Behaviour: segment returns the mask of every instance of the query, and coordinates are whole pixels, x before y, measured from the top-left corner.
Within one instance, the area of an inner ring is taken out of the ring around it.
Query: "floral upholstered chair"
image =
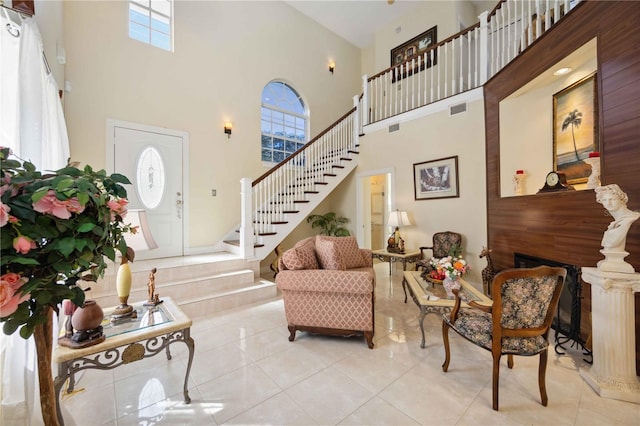
[[[432,268],[430,261],[431,258],[442,258],[451,255],[456,255],[455,251],[461,251],[462,245],[462,237],[459,233],[448,231],[443,232],[438,232],[433,235],[431,246],[425,246],[419,247],[421,254],[421,260],[416,262],[416,270],[423,268],[427,274]],[[425,256],[425,250],[432,250],[432,256]]]
[[[502,271],[495,276],[492,284],[493,306],[483,306],[469,301],[470,309],[460,309],[461,301],[457,290],[454,290],[456,298],[454,308],[449,315],[443,315],[443,338],[445,350],[445,360],[442,366],[444,373],[448,370],[450,355],[448,332],[450,328],[471,342],[491,352],[493,359],[493,409],[498,411],[498,390],[500,359],[503,354],[508,355],[508,367],[513,369],[513,355],[532,356],[540,354],[538,378],[542,405],[547,406],[547,398],[545,380],[549,333],[566,275],[566,269],[559,267],[540,266],[535,268],[521,268]]]

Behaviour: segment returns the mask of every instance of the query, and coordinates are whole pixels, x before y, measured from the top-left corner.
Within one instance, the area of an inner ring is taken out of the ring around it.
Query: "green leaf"
[[[53,296],[52,293],[48,292],[42,292],[38,295],[37,299],[38,303],[42,304],[43,305],[49,304],[52,299]]]
[[[11,263],[15,263],[25,265],[39,265],[39,262],[35,259],[22,256],[14,256],[16,257],[10,256],[6,256],[10,258]],[[5,255],[2,256],[5,257]]]
[[[16,169],[21,167],[21,163],[19,161],[15,160],[3,160],[1,163],[1,167],[3,170],[6,169]]]
[[[35,327],[35,326],[29,324],[25,324],[20,330],[20,336],[25,340],[29,338],[34,333]]]
[[[84,304],[85,298],[85,293],[81,288],[77,287],[73,287],[72,289],[71,287],[72,294],[69,298],[72,302],[78,306],[82,306]]]
[[[4,334],[9,335],[13,334],[17,329],[20,325],[20,322],[13,320],[13,318],[10,318],[10,319],[6,321],[3,327],[3,330]]]
[[[40,188],[33,193],[31,197],[33,203],[35,203],[39,201],[47,194],[50,187],[46,186]]]
[[[69,256],[75,249],[75,239],[72,237],[66,237],[56,242],[56,247],[65,257],[65,258]]]
[[[112,173],[110,177],[114,182],[124,184],[131,184],[131,181],[125,176],[121,174],[116,173]]]
[[[80,204],[84,206],[88,203],[89,199],[90,199],[88,194],[85,192],[83,191],[86,191],[86,189],[78,188],[83,192],[79,192],[77,195],[78,200]]]
[[[56,174],[62,175],[66,175],[74,177],[80,176],[81,172],[80,170],[74,167],[64,167],[66,168],[59,169]]]
[[[81,225],[77,228],[78,232],[83,233],[85,233],[93,230],[96,226],[94,223],[88,222]]]
[[[103,249],[104,255],[108,257],[110,260],[114,261],[116,260],[115,251],[112,247],[108,246],[104,246]]]
[[[119,185],[116,188],[116,195],[121,198],[127,198],[127,190],[123,187]]]

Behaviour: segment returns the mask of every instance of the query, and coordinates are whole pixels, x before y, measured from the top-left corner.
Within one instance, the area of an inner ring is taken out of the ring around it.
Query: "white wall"
[[[395,179],[392,190],[395,195],[395,208],[407,211],[414,225],[401,230],[407,249],[431,244],[433,233],[441,231],[454,231],[463,234],[464,255],[472,267],[469,280],[481,284],[480,271],[487,265],[477,257],[486,241],[486,193],[484,115],[484,101],[476,101],[469,104],[467,113],[449,116],[448,111],[440,112],[413,121],[400,124],[400,130],[392,133],[386,129],[368,134],[360,139],[359,165],[355,172],[361,173],[393,167]],[[415,200],[413,178],[413,164],[458,155],[460,197],[447,199]],[[355,173],[334,192],[333,203],[340,206],[345,215],[355,218]]]
[[[374,70],[366,70],[367,75],[372,75],[390,67],[390,50],[408,41],[431,28],[437,25],[437,37],[439,42],[460,31],[457,25],[456,2],[448,1],[424,1],[408,14],[380,29],[375,33],[374,58]],[[399,26],[401,31],[396,32]]]
[[[352,97],[360,91],[360,50],[282,2],[180,1],[175,3],[175,52],[166,52],[128,38],[127,1],[68,1],[64,3],[65,45],[67,55],[66,76],[74,90],[67,94],[65,109],[71,144],[72,159],[99,168],[106,167],[105,129],[108,118],[186,131],[190,137],[190,241],[193,248],[211,246],[240,222],[239,180],[243,177],[256,178],[266,171],[260,160],[260,100],[263,87],[272,79],[283,79],[291,83],[308,102],[311,113],[311,135],[316,135],[352,107]],[[229,140],[222,130],[224,120],[233,121],[233,135]],[[329,59],[336,61],[336,72],[332,75],[328,70]],[[211,197],[211,189],[217,189],[217,197]]]

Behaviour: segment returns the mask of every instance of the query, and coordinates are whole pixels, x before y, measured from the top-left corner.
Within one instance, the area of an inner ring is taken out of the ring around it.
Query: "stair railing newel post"
[[[240,250],[244,259],[249,259],[255,256],[254,246],[253,242],[254,236],[253,220],[252,218],[255,210],[255,217],[258,218],[257,206],[252,206],[252,197],[253,193],[252,182],[250,178],[241,178],[241,216],[240,239]]]
[[[364,74],[362,78],[363,82],[363,86],[362,105],[363,109],[362,120],[362,125],[365,126],[369,124],[368,114],[369,108],[369,102],[368,85],[369,87],[368,79],[368,75]]]

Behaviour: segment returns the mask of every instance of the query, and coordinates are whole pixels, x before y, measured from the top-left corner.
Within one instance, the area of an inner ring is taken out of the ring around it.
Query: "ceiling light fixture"
[[[572,71],[572,69],[567,67],[563,67],[555,71],[554,74],[555,75],[557,76],[564,75]]]

